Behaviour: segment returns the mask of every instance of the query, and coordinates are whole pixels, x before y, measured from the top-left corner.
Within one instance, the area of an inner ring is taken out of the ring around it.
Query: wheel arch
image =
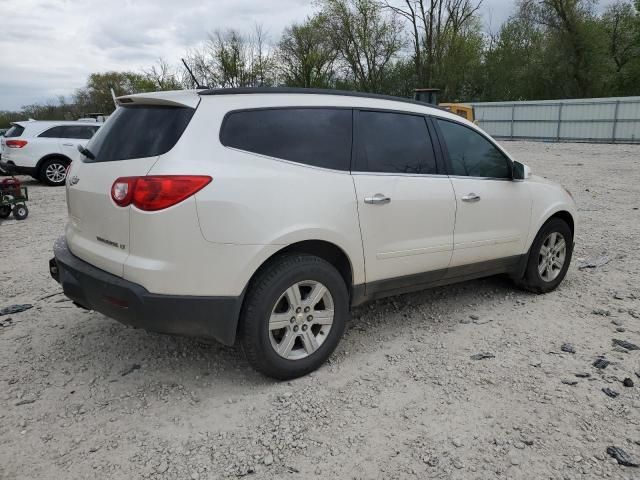
[[[569,211],[565,210],[558,210],[546,219],[543,225],[550,221],[551,219],[555,218],[559,218],[567,223],[571,231],[572,237],[574,237],[575,233],[575,223],[573,215]]]
[[[51,159],[62,159],[65,163],[69,164],[73,161],[70,158],[63,154],[59,153],[52,153],[44,156],[38,161],[35,170],[35,174],[38,178],[40,177],[42,165],[47,161]]]
[[[351,292],[353,284],[354,273],[352,263],[349,257],[343,249],[334,243],[324,240],[314,240],[299,241],[285,246],[271,255],[262,262],[252,275],[247,284],[248,286],[261,271],[273,262],[284,255],[298,253],[302,253],[316,256],[323,259],[334,266],[338,271],[344,280],[347,287]]]
[[[349,293],[350,299],[353,294],[353,282],[354,274],[352,262],[344,249],[334,243],[324,240],[312,239],[314,240],[303,240],[289,244],[278,250],[265,259],[253,273],[249,279],[241,295],[242,299],[238,314],[238,319],[234,338],[238,339],[238,330],[241,325],[241,317],[244,309],[248,291],[255,280],[269,265],[286,255],[298,253],[302,253],[316,256],[325,260],[336,268],[345,282]]]
[[[565,205],[558,205],[551,208],[543,215],[541,215],[540,219],[530,231],[527,241],[525,253],[527,253],[531,247],[538,233],[543,226],[553,218],[558,218],[566,222],[569,226],[573,237],[575,238],[575,230],[576,226],[575,219],[575,211]]]

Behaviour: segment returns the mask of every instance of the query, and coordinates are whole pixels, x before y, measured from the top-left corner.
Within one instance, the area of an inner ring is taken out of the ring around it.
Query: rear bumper
[[[128,281],[99,269],[75,256],[70,251],[65,240],[62,236],[54,244],[54,257],[50,261],[50,272],[53,278],[60,283],[66,296],[83,307],[95,310],[124,324],[156,332],[213,339],[229,346],[234,343],[240,310],[243,297],[214,297],[152,294],[140,285]]]
[[[1,170],[9,174],[19,174],[35,176],[36,172],[36,168],[32,167],[23,167],[15,165],[13,162],[0,159],[0,170]]]

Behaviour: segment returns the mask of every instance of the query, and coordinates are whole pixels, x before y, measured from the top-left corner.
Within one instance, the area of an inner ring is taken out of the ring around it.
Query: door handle
[[[365,197],[364,202],[368,204],[373,204],[378,205],[387,204],[391,202],[391,198],[384,195],[385,194],[378,193],[371,197]]]
[[[75,144],[68,143],[64,143],[61,145],[66,146],[73,147],[74,145]]]
[[[480,196],[474,193],[470,193],[462,197],[462,201],[467,202],[476,202],[480,200],[481,198]]]

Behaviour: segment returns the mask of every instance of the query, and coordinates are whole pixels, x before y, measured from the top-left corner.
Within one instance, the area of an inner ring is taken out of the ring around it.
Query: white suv
[[[29,175],[49,185],[57,186],[64,185],[67,166],[74,160],[80,160],[78,146],[83,147],[90,140],[102,124],[94,122],[66,121],[31,121],[15,122],[12,126],[0,140],[1,155],[0,160],[0,168],[8,173],[23,174]]]
[[[571,195],[563,187],[532,175],[477,126],[444,110],[398,98],[320,90],[258,88],[168,92],[119,97],[120,106],[87,146],[86,156],[71,165],[67,187],[69,218],[65,237],[56,242],[49,270],[71,300],[125,323],[152,331],[212,338],[229,345],[238,337],[250,363],[261,372],[281,380],[303,375],[319,367],[337,346],[352,306],[372,299],[495,274],[508,274],[521,286],[540,293],[555,289],[567,273],[572,254],[576,211]]]

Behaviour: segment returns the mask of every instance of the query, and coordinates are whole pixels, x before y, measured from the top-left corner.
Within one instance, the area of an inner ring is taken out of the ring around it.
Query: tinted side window
[[[64,137],[66,129],[66,127],[62,126],[58,126],[49,129],[45,131],[39,135],[37,136],[44,138],[67,138],[65,137]]]
[[[87,145],[87,149],[93,153],[95,161],[83,156],[83,161],[88,162],[114,161],[156,156],[166,153],[177,143],[193,116],[195,109],[184,107],[139,105],[137,106],[122,106],[118,107]]]
[[[220,136],[221,143],[226,146],[309,165],[339,170],[349,170],[350,164],[352,133],[352,111],[348,109],[308,108],[283,108],[275,109],[240,111],[230,113],[224,122]]]
[[[395,173],[424,174],[435,174],[437,171],[433,148],[429,132],[424,117],[415,115],[384,112],[360,111],[358,123],[359,135],[359,152],[356,170],[361,171]]]
[[[87,126],[69,126],[65,127],[62,133],[63,136],[59,138],[82,139],[90,139],[94,134],[97,130],[97,127]]]
[[[438,124],[444,137],[449,155],[453,175],[465,176],[499,178],[511,178],[511,172],[509,166],[509,160],[492,144],[480,134],[462,125],[452,122],[438,119]]]
[[[14,125],[4,134],[5,138],[11,138],[20,137],[24,131],[24,127],[23,127],[19,125]]]

